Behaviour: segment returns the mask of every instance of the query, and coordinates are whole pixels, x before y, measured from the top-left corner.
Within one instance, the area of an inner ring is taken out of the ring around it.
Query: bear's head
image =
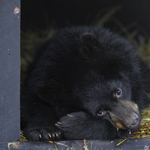
[[[82,77],[81,82],[77,83],[74,93],[81,103],[82,103],[83,109],[97,118],[106,120],[110,122],[118,129],[128,130],[130,134],[130,132],[136,130],[139,126],[141,120],[139,106],[141,98],[140,74],[137,59],[133,49],[133,54],[132,51],[132,45],[131,47],[123,43],[122,42],[122,46],[119,41],[112,42],[110,39],[110,43],[105,43],[103,40],[103,44],[99,43],[102,42],[94,36],[94,35],[90,33],[86,33],[81,36],[82,45],[79,51],[79,55],[81,59],[87,62],[83,70],[87,70],[85,74]]]

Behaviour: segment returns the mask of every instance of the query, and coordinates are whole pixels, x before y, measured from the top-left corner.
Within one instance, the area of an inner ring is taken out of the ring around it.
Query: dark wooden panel
[[[18,0],[0,0],[0,142],[4,142],[16,141],[20,136],[19,137],[20,127],[20,108],[19,103],[20,79],[20,1]]]
[[[117,145],[118,143],[122,141],[122,139],[116,139],[118,140],[110,141],[91,140],[83,141],[84,140],[60,141],[51,143],[37,142],[31,142],[13,143],[0,143],[0,150],[17,150],[15,149],[22,150],[149,150],[150,144],[150,139],[128,139],[122,143],[118,146]]]

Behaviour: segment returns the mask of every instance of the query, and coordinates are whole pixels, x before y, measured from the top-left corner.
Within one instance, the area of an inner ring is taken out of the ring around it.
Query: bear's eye
[[[119,87],[116,91],[116,97],[118,98],[122,96],[122,91]]]
[[[99,110],[97,113],[98,116],[104,116],[106,113],[107,112],[103,110]]]

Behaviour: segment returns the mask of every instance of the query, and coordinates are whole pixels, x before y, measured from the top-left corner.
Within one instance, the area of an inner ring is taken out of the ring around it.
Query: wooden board
[[[122,141],[122,139],[116,139],[118,140],[110,141],[91,140],[81,140],[63,141],[59,141],[51,143],[37,142],[31,142],[13,143],[0,143],[0,150],[8,150],[6,149],[13,150],[51,150],[149,150],[150,144],[150,139],[128,139],[121,144],[117,146],[118,143]]]
[[[19,95],[20,87],[20,0],[0,0],[0,142],[7,142],[16,141],[20,139],[20,100]]]

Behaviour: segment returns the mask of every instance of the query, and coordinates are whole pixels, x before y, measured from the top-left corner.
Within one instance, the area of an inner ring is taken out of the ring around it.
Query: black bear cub
[[[99,27],[76,27],[74,28],[67,28],[60,31],[58,35],[43,45],[38,52],[32,68],[27,78],[26,88],[21,96],[21,123],[24,136],[31,141],[65,140],[76,139],[98,139],[105,140],[131,136],[134,131],[138,128],[141,118],[141,110],[147,105],[149,100],[146,94],[149,90],[150,80],[148,76],[150,72],[139,59],[135,48],[130,43],[130,42],[106,29]]]

